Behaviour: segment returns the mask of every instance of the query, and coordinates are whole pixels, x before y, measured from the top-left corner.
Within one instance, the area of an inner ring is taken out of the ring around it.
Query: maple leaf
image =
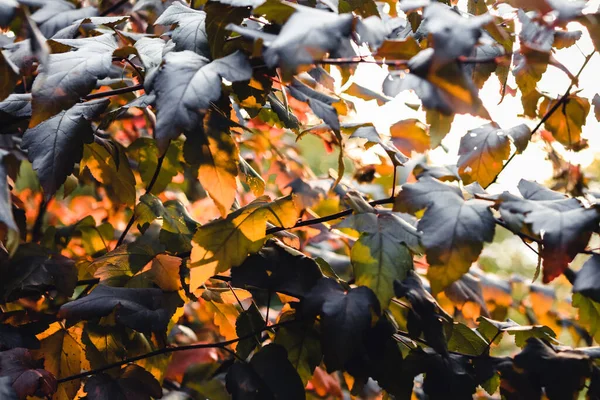
[[[229,24],[227,28],[244,36],[254,39],[261,39],[263,44],[266,48],[262,54],[269,67],[279,66],[283,70],[284,79],[288,80],[298,69],[302,65],[311,64],[314,60],[319,58],[339,47],[343,39],[350,36],[353,18],[351,14],[335,14],[321,10],[299,5],[292,5],[296,10],[285,23],[278,35],[271,34]]]
[[[460,190],[456,187],[445,184],[433,178],[424,177],[414,184],[404,185],[402,190],[396,199],[394,208],[399,211],[414,213],[419,210],[426,209],[422,219],[418,222],[417,229],[422,232],[421,243],[425,249],[429,264],[428,277],[431,282],[433,292],[437,293],[445,288],[458,279],[469,270],[470,266],[479,256],[483,247],[483,243],[492,241],[495,229],[495,222],[491,211],[485,202],[474,199],[465,201]]]
[[[105,109],[109,102],[104,99],[100,99],[75,105],[71,108],[56,115],[27,130],[24,135],[22,145],[24,149],[28,150],[28,157],[37,173],[47,199],[53,196],[57,190],[64,182],[73,169],[75,163],[79,161],[83,154],[83,144],[93,141],[93,132],[90,120],[98,115]]]
[[[303,312],[308,316],[314,317],[319,314],[321,318],[321,344],[323,351],[325,363],[329,372],[343,369],[345,362],[350,359],[353,349],[360,343],[371,323],[371,316],[373,312],[378,315],[380,311],[378,300],[372,290],[364,286],[351,289],[346,293],[336,281],[328,278],[321,278],[313,288],[305,300]]]
[[[147,371],[143,368],[134,364],[130,364],[119,371],[119,375],[116,379],[110,375],[103,373],[97,374],[89,378],[84,386],[84,390],[87,394],[86,399],[93,400],[102,400],[117,399],[130,400],[156,398],[162,397],[162,388],[158,381]]]
[[[68,110],[78,102],[80,98],[90,93],[96,86],[98,80],[107,77],[111,70],[113,53],[117,47],[116,40],[112,34],[106,34],[91,38],[69,39],[55,39],[54,41],[71,49],[61,53],[50,54],[46,63],[41,64],[38,76],[31,89],[32,93],[32,118],[29,126],[33,127],[64,110]]]
[[[205,24],[206,16],[206,12],[192,9],[181,3],[175,2],[164,11],[156,21],[155,24],[162,25],[176,25],[176,27],[172,32],[171,36],[177,51],[189,50],[203,56],[210,57],[210,51],[207,32]]]
[[[360,238],[352,245],[351,256],[356,285],[369,287],[376,294],[382,308],[386,309],[394,293],[393,284],[394,280],[403,280],[406,276],[407,272],[413,268],[412,255],[407,246],[419,249],[419,236],[417,230],[395,213],[381,213],[377,214],[367,212],[349,216],[335,227],[351,227],[361,233]]]
[[[17,348],[0,352],[0,377],[6,377],[19,399],[25,399],[29,396],[50,396],[57,391],[57,380],[51,373],[41,368],[38,361],[34,359],[29,350],[22,348]]]
[[[146,83],[147,92],[155,94],[157,112],[156,138],[161,149],[165,148],[169,141],[183,132],[192,132],[201,120],[202,116],[209,108],[212,102],[218,100],[221,94],[222,78],[232,82],[248,80],[252,77],[252,69],[245,55],[237,52],[211,62],[207,59],[193,52],[187,50],[179,52],[170,52],[164,58],[163,64],[153,77],[150,83]]]
[[[476,181],[484,187],[488,186],[492,183],[503,168],[503,161],[509,158],[510,150],[510,143],[509,138],[503,130],[493,124],[488,124],[478,128],[468,131],[466,135],[461,138],[460,147],[458,152],[459,157],[457,164],[459,168],[459,173],[464,183],[468,184]]]
[[[560,107],[546,120],[544,125],[546,129],[552,133],[554,138],[562,144],[569,147],[581,140],[581,134],[583,125],[585,125],[587,116],[591,108],[589,100],[575,95],[570,95],[565,101],[564,106]],[[544,114],[554,106],[560,100],[552,100],[546,97],[539,105],[539,111],[540,115]]]

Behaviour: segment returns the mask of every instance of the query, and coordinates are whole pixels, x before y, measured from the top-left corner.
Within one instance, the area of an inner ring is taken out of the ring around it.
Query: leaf
[[[241,313],[236,320],[236,333],[238,337],[243,337],[259,331],[265,326],[265,321],[257,307],[253,302],[253,304]],[[236,352],[242,359],[246,359],[255,349],[260,343],[260,335],[258,335],[239,341],[236,347]]]
[[[489,186],[496,178],[503,168],[503,161],[508,159],[510,152],[510,142],[506,132],[500,129],[493,124],[488,124],[478,128],[468,131],[466,135],[461,138],[460,147],[458,152],[459,157],[457,164],[461,178],[465,184],[477,182],[483,187]]]
[[[354,82],[352,84],[343,92],[349,95],[360,98],[366,101],[376,100],[378,105],[381,106],[392,99],[381,93],[376,92],[366,87],[359,85]]]
[[[0,133],[10,133],[23,131],[27,128],[29,119],[31,116],[31,94],[10,94],[4,101],[0,102],[0,116],[4,122],[4,126],[0,127]]]
[[[528,126],[524,124],[519,125],[514,127],[507,130],[506,129],[506,133],[511,139],[516,148],[516,151],[520,154],[524,152],[528,145],[532,135],[532,131]]]
[[[0,377],[0,397],[7,400],[18,400],[17,394],[16,392],[11,385],[11,379],[8,377]],[[1,5],[0,5],[1,8],[3,6]]]
[[[8,173],[5,158],[8,153],[1,149],[0,148],[0,224],[3,224],[6,228],[18,233],[19,231],[14,218],[12,210],[10,188],[8,182]],[[3,231],[2,225],[0,225],[0,232]]]
[[[102,285],[97,286],[89,295],[62,305],[59,311],[61,318],[90,319],[109,315],[115,309],[116,320],[124,325],[141,332],[160,332],[165,330],[174,311],[172,297],[178,294],[165,294],[160,289],[142,288],[121,288]]]
[[[429,265],[428,276],[434,293],[441,291],[468,271],[471,265],[479,256],[483,247],[483,242],[492,242],[495,230],[495,221],[490,210],[485,202],[474,199],[465,201],[458,188],[445,184],[433,178],[424,177],[414,184],[404,185],[401,193],[397,196],[394,209],[399,211],[414,213],[419,210],[426,208],[424,216],[418,223],[417,229],[422,232],[421,243],[425,249]]]
[[[28,156],[44,190],[45,199],[51,198],[73,170],[74,164],[81,159],[83,152],[83,145],[92,141],[93,133],[90,121],[104,110],[108,104],[109,100],[97,100],[78,104],[68,110],[64,111],[32,128],[29,129],[24,133],[22,147],[28,151]]]
[[[4,299],[10,301],[29,296],[38,297],[45,294],[49,290],[55,290],[63,296],[68,297],[72,295],[77,283],[77,272],[74,261],[63,256],[50,253],[46,250],[33,244],[25,244],[20,246],[15,255],[8,266],[8,271],[4,277],[1,288]]]
[[[600,13],[595,13],[591,14],[584,14],[578,17],[577,21],[586,27],[589,33],[595,48],[598,52],[600,49]]]
[[[248,205],[230,214],[225,218],[201,226],[194,235],[192,252],[190,258],[190,287],[194,289],[203,284],[206,279],[218,272],[223,272],[242,264],[249,254],[259,252],[265,240],[267,221],[279,227],[289,228],[294,225],[298,217],[298,213],[293,198],[288,196],[271,202],[268,201],[268,197],[263,196]]]
[[[34,127],[43,122],[65,110],[69,111],[81,106],[76,104],[82,97],[90,93],[96,86],[98,79],[106,78],[110,72],[112,64],[112,55],[117,46],[116,40],[111,33],[91,38],[71,39],[55,39],[56,42],[76,50],[52,54],[48,58],[47,63],[41,65],[38,75],[32,86],[32,116],[30,127]]]
[[[205,24],[206,16],[206,12],[201,10],[195,10],[179,2],[175,2],[166,9],[154,23],[158,25],[177,25],[171,34],[172,39],[175,44],[175,50],[180,51],[189,50],[206,57],[210,57],[210,53],[208,37]]]
[[[198,177],[202,186],[209,194],[219,209],[222,217],[226,217],[229,210],[234,202],[237,186],[238,165],[239,151],[234,141],[231,136],[225,133],[216,133],[208,135],[201,147],[200,162],[200,166],[198,170]]]
[[[23,400],[30,396],[50,396],[57,391],[57,380],[51,373],[41,368],[38,361],[35,360],[29,350],[20,348],[0,352],[0,377],[7,377],[11,385],[19,399]]]
[[[274,398],[284,398],[294,400],[305,399],[304,387],[300,378],[291,364],[283,347],[277,344],[271,343],[263,348],[254,355],[248,364],[236,363],[229,368],[226,379],[226,388],[233,398],[252,398],[251,395],[261,399]]]
[[[302,380],[304,387],[313,376],[314,369],[321,363],[322,357],[322,353],[319,332],[315,329],[314,324],[293,324],[295,325],[284,326],[278,329],[274,342],[286,349],[288,359],[294,367]]]
[[[538,339],[530,339],[522,352],[514,357],[514,366],[519,369],[525,371],[532,381],[544,388],[549,399],[557,399],[574,398],[583,387],[585,380],[581,378],[591,376],[592,368],[592,361],[584,354],[574,351],[569,351],[557,352],[553,349],[549,345]]]
[[[0,51],[0,94],[0,100],[4,100],[12,93],[15,88],[18,79],[18,75],[19,69],[13,63],[10,59],[6,57],[4,52]]]
[[[53,323],[47,330],[38,336],[41,344],[41,349],[37,352],[44,360],[44,368],[59,380],[80,373],[82,369],[81,361],[83,356],[84,350],[81,340],[81,327],[76,326],[66,329],[59,323]],[[80,380],[72,380],[74,381],[65,382],[58,386],[56,396],[66,398],[73,398],[79,389],[81,384]]]
[[[254,39],[262,39],[263,44],[266,48],[263,53],[263,58],[269,67],[277,66],[281,68],[285,80],[289,80],[298,70],[301,65],[311,65],[315,59],[320,59],[327,53],[339,48],[343,39],[350,36],[353,18],[351,14],[336,14],[321,10],[299,5],[292,5],[296,10],[285,23],[278,35],[270,34],[233,25],[228,25],[227,28],[244,36]]]
[[[595,95],[592,101],[592,105],[594,106],[594,113],[596,117],[596,120],[600,121],[600,94],[595,94]]]
[[[355,130],[349,138],[358,138],[367,139],[367,144],[379,144],[386,152],[390,158],[394,166],[400,166],[405,164],[409,159],[392,144],[390,144],[384,141],[376,130],[374,126],[370,125],[365,125],[367,126],[362,126]]]
[[[430,293],[426,291],[419,276],[414,271],[410,271],[404,281],[394,281],[394,291],[397,298],[406,297],[411,305],[408,313],[407,322],[407,326],[410,337],[417,339],[423,334],[425,339],[430,347],[440,354],[445,356],[448,355],[447,345],[443,329],[442,321],[451,321],[451,319],[443,310],[435,300]]]
[[[159,239],[161,243],[165,245],[167,251],[178,253],[190,251],[192,248],[191,240],[193,235],[196,231],[199,224],[191,218],[186,209],[180,201],[176,200],[171,200],[164,203],[163,223],[162,228],[159,234]]]
[[[382,58],[389,59],[409,60],[422,50],[418,43],[413,36],[408,36],[407,38],[399,40],[384,40],[382,44],[374,55],[375,58],[380,59]]]
[[[36,23],[45,37],[49,38],[62,29],[67,27],[77,20],[97,15],[98,11],[95,7],[85,7],[77,9],[72,3],[62,0],[51,0],[46,2],[42,2],[43,6],[31,15],[31,19]]]
[[[119,201],[130,206],[134,206],[136,197],[135,183],[135,179],[124,150],[120,145],[112,143],[105,145],[97,141],[92,143],[84,145],[83,154],[80,164],[80,171],[87,167],[96,180],[110,187]],[[114,148],[109,149],[109,145]]]
[[[277,240],[268,240],[264,247],[257,253],[250,255],[241,265],[233,268],[231,272],[231,283],[234,287],[245,288],[262,288],[272,293],[279,292],[300,298],[305,296],[322,276],[318,265],[315,261],[294,249]]]
[[[596,302],[600,302],[600,288],[596,286],[600,281],[597,279],[600,272],[600,256],[596,255],[592,255],[583,265],[582,269],[577,272],[573,286],[573,293],[579,293],[584,296],[587,297]]]
[[[16,11],[20,4],[15,0],[8,0],[0,4],[0,27],[4,28],[8,27],[14,16]]]
[[[308,103],[315,115],[320,118],[339,136],[340,134],[340,125],[337,110],[334,105],[340,101],[338,99],[316,91],[300,81],[296,78],[294,78],[292,84],[288,87],[292,96],[300,101]]]
[[[229,5],[227,2],[211,1],[204,4],[204,10],[207,14],[206,19],[206,27],[211,53],[213,58],[219,58],[225,56],[227,53],[226,43],[230,38],[231,32],[227,25],[232,24],[241,24],[244,19],[250,17],[250,9],[246,6],[236,6],[235,4]]]
[[[565,199],[561,194],[562,199],[552,200],[525,200],[515,197],[507,197],[500,205],[500,212],[504,220],[508,222],[509,228],[514,232],[521,232],[525,226],[532,234],[540,238],[543,244],[540,254],[543,259],[543,282],[548,283],[562,274],[577,254],[585,249],[600,220],[600,212],[595,208],[582,208],[578,201],[574,199]]]
[[[130,364],[121,370],[118,378],[116,379],[105,373],[96,374],[87,379],[84,389],[87,395],[84,399],[91,400],[132,400],[156,398],[162,397],[162,389],[158,381],[147,371],[143,368],[136,365]]]
[[[156,138],[161,149],[166,148],[168,141],[175,138],[182,132],[192,132],[200,122],[203,114],[210,107],[211,103],[219,99],[221,95],[221,80],[225,79],[231,82],[249,80],[252,75],[252,69],[245,55],[239,52],[234,53],[225,57],[211,62],[207,59],[188,50],[180,52],[170,52],[165,57],[162,65],[148,85],[147,90],[156,95],[156,107],[158,112],[156,130]]]
[[[590,104],[588,99],[582,98],[575,95],[570,95],[562,107],[561,105],[544,123],[545,128],[550,131],[555,139],[565,146],[569,146],[580,141],[580,137],[582,130],[582,126],[585,125],[587,116],[590,110]],[[539,113],[542,115],[549,111],[559,100],[551,100],[548,98],[544,98],[539,107]]]
[[[313,288],[304,301],[304,312],[309,316],[321,315],[321,344],[328,372],[342,370],[346,361],[350,358],[353,349],[362,342],[363,336],[371,325],[372,312],[379,316],[380,308],[376,297],[370,288],[362,286],[350,290],[346,293],[336,281],[328,278],[322,278]]]
[[[418,231],[395,213],[360,213],[348,217],[335,227],[352,227],[362,233],[352,247],[351,258],[356,285],[369,287],[376,295],[382,308],[387,309],[389,302],[394,295],[393,280],[403,280],[406,276],[407,272],[413,268],[412,255],[407,246],[418,247]]]
[[[491,341],[496,344],[500,343],[502,337],[502,333],[506,332],[515,337],[515,344],[521,348],[525,346],[529,338],[539,338],[548,341],[553,341],[556,335],[552,329],[542,325],[520,325],[509,319],[504,322],[497,321],[481,316],[478,320],[479,325],[477,329],[480,334],[486,338],[486,340]]]
[[[166,291],[177,291],[181,289],[180,268],[182,262],[181,258],[172,256],[165,254],[159,254],[152,260],[150,268],[148,272],[152,278],[152,279],[161,290]]]
[[[453,60],[461,56],[469,56],[481,36],[482,32],[481,27],[485,25],[491,21],[491,15],[485,15],[475,16],[467,19],[463,18],[448,7],[439,3],[435,2],[425,7],[423,14],[423,21],[419,27],[419,31],[423,32],[431,38],[435,52],[434,57],[442,62]]]
[[[428,127],[416,119],[406,119],[395,123],[390,127],[390,131],[394,145],[403,153],[410,154],[412,150],[418,153],[423,153],[433,147],[431,146],[430,139],[428,132]]]
[[[138,171],[146,187],[152,179],[156,170],[158,164],[159,152],[156,141],[150,138],[141,137],[134,142],[127,148],[127,155],[138,162]],[[178,173],[181,167],[180,159],[180,147],[175,143],[171,142],[168,148],[157,178],[156,177],[155,183],[150,192],[155,195],[162,193]]]
[[[597,341],[600,339],[600,304],[580,293],[573,293],[572,302],[572,306],[578,309],[578,320],[588,331],[593,338]]]
[[[113,277],[112,269],[119,274],[123,271],[130,271],[132,276],[139,271],[154,258],[157,251],[150,246],[134,242],[122,245],[94,260],[86,269],[89,273],[102,280]]]
[[[454,119],[454,115],[447,116],[435,110],[426,110],[426,121],[429,126],[429,132],[431,145],[431,149],[434,149],[439,146],[444,138],[449,132],[451,128],[451,125]]]
[[[454,322],[452,333],[448,342],[448,350],[457,352],[468,355],[479,356],[485,353],[488,347],[488,344],[484,338],[476,331],[461,323]]]

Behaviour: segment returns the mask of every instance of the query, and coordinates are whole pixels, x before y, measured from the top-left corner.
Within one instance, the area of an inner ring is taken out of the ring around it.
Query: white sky
[[[495,192],[509,190],[513,191],[520,178],[544,182],[552,177],[552,164],[545,160],[546,154],[543,142],[530,142],[527,150],[513,159],[500,176],[497,183],[490,187],[488,191]],[[417,97],[412,92],[403,92],[392,101],[380,107],[375,102],[352,98],[357,110],[358,119],[362,122],[372,122],[382,134],[388,133],[390,125],[402,119],[417,118],[424,122],[425,118],[424,112],[417,112],[406,106],[405,102],[418,103]],[[493,74],[480,92],[480,96],[493,119],[503,128],[509,128],[524,122],[533,128],[538,121],[518,117],[522,110],[519,92],[515,98],[507,94],[502,103],[497,104],[500,99],[500,84]],[[435,164],[450,164],[456,162],[460,138],[469,130],[487,123],[487,121],[468,115],[456,115],[452,129],[443,142],[449,153],[440,148],[429,153],[430,161]],[[573,163],[588,166],[600,151],[600,124],[596,119],[592,108],[581,136],[589,141],[589,148],[578,153],[565,151],[558,143],[557,149]],[[585,56],[594,49],[586,28],[573,22],[568,28],[582,30],[583,34],[576,46],[557,51],[554,57],[575,75],[583,63]],[[595,94],[600,92],[600,55],[595,54],[581,75],[579,96],[586,97],[591,101]],[[386,67],[363,63],[359,65],[353,81],[358,84],[379,91],[387,74]],[[550,66],[537,86],[540,91],[555,96],[561,96],[571,83],[566,73]],[[510,87],[517,88],[514,78],[510,73],[508,83]],[[600,0],[590,2],[595,9]]]

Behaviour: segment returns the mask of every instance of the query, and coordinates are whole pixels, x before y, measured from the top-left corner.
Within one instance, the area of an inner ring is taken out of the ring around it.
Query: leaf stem
[[[101,367],[63,378],[62,378],[57,381],[59,384],[97,374],[113,368],[118,367],[137,361],[159,355],[181,351],[210,348],[225,348],[225,347],[245,339],[249,339],[266,330],[298,322],[301,320],[295,319],[274,324],[268,327],[264,327],[258,330],[243,336],[233,339],[225,341],[213,343],[205,343],[171,347],[166,347],[143,354],[105,365]]]

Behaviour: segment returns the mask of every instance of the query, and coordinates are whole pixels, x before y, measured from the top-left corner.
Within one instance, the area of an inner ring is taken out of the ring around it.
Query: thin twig
[[[542,118],[538,123],[532,130],[531,135],[535,134],[542,126],[554,113],[563,103],[566,104],[573,86],[576,84],[581,74],[589,62],[592,57],[595,53],[594,51],[586,57],[583,64],[577,73],[573,78],[568,88],[565,92],[555,104],[546,112]],[[499,176],[508,165],[516,156],[517,152],[515,151],[504,164],[498,173],[490,184],[488,184],[485,188],[496,182]]]
[[[84,97],[85,100],[90,100],[100,98],[108,97],[121,94],[128,93],[144,89],[144,84],[139,84],[135,85],[116,89],[108,91],[98,92],[90,94]]]
[[[146,193],[150,193],[152,190],[157,180],[160,173],[161,168],[167,152],[165,151],[159,158],[157,164],[154,174],[146,189]],[[125,229],[122,233],[117,243],[116,247],[119,247],[123,242],[128,232],[134,224],[136,217],[135,218],[135,211],[131,216],[131,217]]]
[[[38,209],[38,213],[32,229],[32,242],[36,242],[40,240],[42,236],[42,227],[45,214],[46,214],[48,202],[44,199],[42,199]]]
[[[224,349],[225,347],[238,342],[255,336],[263,331],[277,327],[299,322],[301,320],[294,319],[275,324],[268,327],[264,327],[258,330],[243,336],[233,339],[221,342],[196,344],[172,347],[167,347],[136,356],[112,363],[106,365],[101,367],[77,374],[60,379],[57,381],[59,384],[97,374],[113,368],[118,367],[144,359],[159,355],[188,350],[210,348],[219,348]]]
[[[401,67],[407,67],[410,60],[402,59],[398,59],[392,60],[388,59],[382,60],[381,59],[369,60],[362,56],[354,56],[356,57],[336,58],[326,58],[319,60],[315,60],[315,64],[339,65],[363,63]],[[509,53],[500,56],[485,58],[466,58],[466,57],[457,59],[457,62],[464,64],[476,64],[497,63],[504,58],[513,55]]]

